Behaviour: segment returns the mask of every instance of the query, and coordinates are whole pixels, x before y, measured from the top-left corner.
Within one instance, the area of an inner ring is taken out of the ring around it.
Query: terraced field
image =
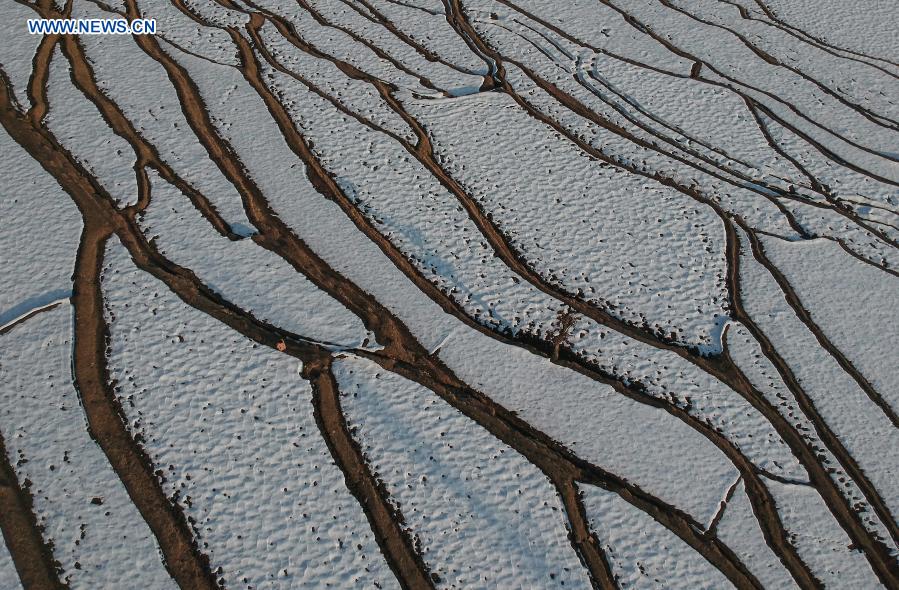
[[[3,0],[0,14],[0,589],[547,588],[899,588],[899,9],[889,0]],[[32,19],[156,19],[155,35],[29,34],[25,22]]]

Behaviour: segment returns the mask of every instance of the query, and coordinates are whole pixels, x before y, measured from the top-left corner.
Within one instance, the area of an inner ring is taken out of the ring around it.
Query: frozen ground
[[[0,9],[0,322],[0,588],[416,588],[898,588],[899,577],[899,53],[894,46],[899,14],[887,0],[856,3],[765,0],[227,0],[9,2]],[[25,19],[139,17],[157,18],[157,35],[29,36]]]

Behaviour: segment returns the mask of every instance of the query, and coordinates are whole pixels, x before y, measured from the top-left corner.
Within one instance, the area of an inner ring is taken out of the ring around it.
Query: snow
[[[726,505],[716,531],[717,537],[735,552],[737,556],[748,568],[751,573],[757,578],[764,588],[774,588],[785,589],[798,587],[784,566],[768,546],[753,511],[751,503],[745,488],[745,483],[741,481],[731,499]]]
[[[886,269],[894,270],[899,267],[899,251],[881,237],[874,235],[872,231],[828,208],[814,207],[796,202],[786,205],[793,214],[797,222],[803,226],[809,234],[839,241],[851,255],[859,257],[863,260]],[[891,227],[887,225],[877,227],[890,239]],[[861,220],[866,221],[864,215],[860,215]],[[868,222],[869,227],[874,225]]]
[[[852,10],[853,6],[839,0],[766,0],[765,4],[772,10],[779,19],[807,34],[823,39],[841,48],[858,52],[863,52],[881,60],[899,61],[899,55],[895,43],[895,5],[889,0],[869,0],[865,3],[864,10]]]
[[[894,185],[876,180],[864,171],[857,171],[838,164],[813,146],[805,139],[765,114],[760,112],[760,118],[773,142],[795,160],[810,174],[821,183],[829,186],[833,194],[846,198],[866,197],[879,204],[896,204],[896,189]]]
[[[791,531],[790,538],[800,556],[825,587],[875,588],[880,586],[862,553],[853,548],[849,538],[830,516],[828,509],[816,491],[807,487],[784,484],[774,481],[765,481],[773,497],[786,529]]]
[[[745,111],[744,100],[728,89],[658,71],[572,43],[554,32],[519,15],[505,15],[482,23],[481,34],[504,55],[526,65],[528,69],[593,112],[592,120],[570,109],[538,87],[531,77],[510,61],[505,62],[506,79],[523,101],[569,133],[624,168],[654,178],[670,178],[714,200],[756,226],[785,236],[793,233],[774,204],[758,196],[773,193],[760,182],[786,190],[805,181],[792,164],[769,148],[751,113]],[[670,193],[669,187],[644,180],[644,184]],[[566,142],[552,142],[563,149]]]
[[[451,296],[475,320],[500,331],[542,333],[558,315],[562,304],[515,276],[495,255],[494,251],[453,195],[416,160],[392,140],[345,116],[290,78],[265,68],[266,74],[280,94],[285,97],[288,109],[299,128],[314,145],[324,167],[329,170],[348,199],[366,216],[377,231],[386,237],[418,268],[421,274]]]
[[[899,381],[899,366],[895,361],[895,352],[899,347],[899,332],[883,328],[896,321],[896,304],[899,299],[899,281],[883,272],[848,255],[838,244],[828,240],[812,240],[799,243],[791,243],[763,236],[762,241],[766,255],[786,277],[814,322],[833,343],[891,404],[895,412],[899,407],[899,391],[895,386]]]
[[[892,110],[896,108],[895,92],[899,87],[899,81],[869,64],[867,60],[847,59],[846,55],[827,50],[817,44],[808,42],[787,31],[770,25],[761,20],[743,19],[735,7],[722,3],[703,0],[688,3],[676,0],[674,4],[696,17],[729,29],[740,35],[755,47],[778,60],[785,67],[797,69],[813,78],[822,87],[848,101],[868,109],[876,117],[889,117]]]
[[[239,194],[228,182],[212,161],[191,130],[181,110],[179,99],[164,69],[137,46],[130,37],[114,35],[88,35],[80,38],[87,56],[93,66],[99,88],[120,107],[124,114],[147,141],[155,147],[161,158],[184,180],[207,197],[236,233],[245,234],[251,226],[243,211]],[[105,15],[90,3],[77,3],[74,8],[75,16],[86,18],[96,18]],[[176,11],[169,2],[158,2],[159,6],[167,6]],[[128,75],[139,70],[140,76]],[[164,22],[157,25],[163,31]]]
[[[582,489],[584,503],[592,526],[605,552],[613,573],[622,589],[655,588],[688,589],[707,589],[732,587],[727,579],[698,553],[673,533],[651,518],[648,514],[636,509],[616,494],[596,487],[584,485]]]
[[[10,590],[18,590],[23,588],[11,556],[1,536],[0,539],[0,587]]]
[[[250,19],[248,15],[241,11],[237,10],[233,10],[212,0],[187,0],[184,4],[188,10],[190,15],[196,16],[216,27],[224,27],[241,28],[248,23]],[[223,41],[223,46],[227,44],[222,35]]]
[[[849,473],[862,474],[892,514],[899,514],[899,433],[837,357],[844,357],[897,412],[896,316],[899,225],[899,154],[895,148],[899,82],[892,2],[872,0],[862,8],[830,0],[569,1],[269,0],[258,10],[247,0],[137,0],[141,15],[159,20],[158,46],[185,71],[231,157],[275,216],[339,274],[403,324],[436,364],[574,455],[681,512],[698,534],[725,543],[765,588],[797,585],[764,534],[783,535],[824,586],[877,587],[877,576],[810,480],[809,460],[818,462],[872,538],[898,553],[884,523]],[[564,507],[546,474],[427,389],[363,358],[377,352],[392,371],[395,349],[379,349],[361,319],[305,277],[248,218],[242,197],[197,139],[167,71],[128,36],[79,37],[102,92],[118,105],[154,153],[146,167],[152,198],[134,225],[166,259],[181,265],[237,311],[330,351],[351,431],[440,587],[587,587],[587,574],[568,538]],[[297,359],[254,343],[191,306],[136,266],[112,236],[103,270],[110,378],[130,432],[147,449],[164,494],[185,513],[200,548],[226,587],[395,587],[398,583],[315,423],[311,388]],[[0,428],[20,480],[31,480],[35,512],[70,587],[172,586],[155,540],[87,429],[71,376],[72,270],[83,222],[69,195],[4,132],[0,131],[0,375]],[[618,493],[578,483],[592,526],[621,587],[720,588],[730,584],[704,557]],[[137,202],[135,153],[75,85],[59,47],[49,65],[47,127],[122,207]],[[10,2],[0,9],[0,62],[22,111],[38,37],[24,32],[29,7]],[[747,227],[796,293],[798,313],[737,230],[737,295],[750,318],[737,321],[727,282],[727,224]],[[250,43],[261,79],[291,119],[286,126],[245,78],[231,33]],[[342,197],[314,185],[281,130],[292,123]],[[491,63],[455,25],[456,9],[502,61],[504,90],[481,88]],[[178,187],[181,180],[208,199],[231,231],[219,232]],[[784,531],[755,517],[759,481],[771,492]],[[0,588],[20,586],[8,552],[0,545]],[[75,18],[113,15],[95,2],[72,4]],[[472,197],[470,201],[424,163],[432,146],[435,162]],[[518,259],[509,262],[490,242],[504,238]],[[785,440],[810,450],[800,463]],[[377,12],[415,42],[392,34]],[[809,402],[791,391],[793,375]],[[485,237],[484,218],[500,232]],[[785,380],[771,359],[790,369]]]
[[[485,376],[480,366],[498,366],[517,358],[516,367],[537,361],[535,357],[470,334],[472,330],[447,314],[415,288],[389,261],[375,245],[364,238],[334,204],[317,195],[302,175],[298,174],[289,180],[297,193],[290,197],[277,195],[272,198],[272,205],[283,220],[335,269],[370,293],[408,326],[417,339],[430,351],[440,347],[440,358],[463,378],[477,387],[484,383]],[[720,392],[720,401],[710,405],[706,416],[721,427],[756,434],[755,427],[771,434],[749,438],[742,436],[729,436],[741,443],[744,452],[756,457],[759,465],[788,477],[804,478],[805,474],[771,428],[762,420],[753,421],[749,427],[744,414],[759,415],[745,404],[736,404],[737,398],[719,385],[712,388]],[[548,372],[551,366],[541,363],[539,371],[530,370],[525,377],[515,377],[507,387],[500,387],[503,375],[516,375],[511,371],[497,371],[484,392],[509,408],[521,412],[528,409],[524,401],[541,402],[528,410],[527,418],[540,421],[537,425],[576,449],[575,435],[594,435],[585,428],[575,428],[565,420],[602,420],[601,413],[583,413],[580,403],[564,416],[547,407],[548,400],[540,400],[540,388],[529,389],[524,386],[537,378],[536,372]],[[733,480],[732,471],[724,469],[719,477],[712,477],[712,492],[691,491],[691,496],[671,497],[675,504],[683,506],[689,501],[692,510],[703,516],[714,509],[723,489]],[[710,385],[706,379],[688,387],[676,381],[668,387],[670,392],[689,393],[695,407],[701,407],[696,401]],[[648,443],[644,440],[641,445],[631,447],[614,466],[644,470],[639,462],[631,463],[625,459]],[[673,355],[666,355],[655,364],[634,376],[650,375],[661,367],[681,360]],[[668,374],[667,379],[682,373],[693,376],[698,372],[681,361]],[[626,471],[628,478],[651,489],[647,479],[636,478],[633,471]],[[576,379],[584,390],[603,390],[597,385]],[[731,419],[721,418],[721,409],[729,406],[734,408]],[[704,445],[695,443],[690,452],[700,452]],[[467,348],[479,342],[476,353],[465,352]],[[761,445],[757,453],[748,453],[754,445]],[[659,456],[670,458],[674,451]],[[652,448],[662,454],[661,445]],[[716,456],[706,450],[702,456]],[[551,427],[545,425],[556,421],[558,425]]]
[[[746,104],[732,91],[673,73],[654,69],[660,65],[660,58],[653,59],[651,68],[616,55],[597,52],[585,45],[595,46],[597,37],[577,37],[584,45],[575,43],[535,21],[517,13],[500,11],[496,26],[488,26],[492,21],[481,21],[482,33],[506,55],[516,56],[530,68],[580,100],[595,112],[653,143],[659,143],[622,118],[623,112],[656,132],[677,142],[664,148],[702,153],[720,164],[736,167],[747,161],[759,170],[791,174],[797,173],[791,164],[771,151],[750,114],[743,111]],[[570,32],[574,23],[594,13],[611,10],[593,3],[586,11],[576,2],[554,7],[554,12],[565,11],[564,30]],[[656,42],[648,40],[658,47],[662,55],[682,60]],[[606,24],[617,21],[632,32],[636,32],[616,14]],[[525,2],[518,5],[533,11],[535,2]],[[553,62],[539,51],[553,55],[557,59]],[[559,18],[537,11],[536,16]],[[708,190],[708,182],[703,182],[703,189]],[[604,32],[598,39],[607,38]],[[604,130],[591,130],[601,134]]]
[[[899,167],[849,144],[854,142],[864,147],[880,152],[890,151],[895,143],[894,135],[855,111],[842,105],[811,82],[782,67],[768,63],[755,54],[734,35],[718,27],[706,25],[657,3],[644,0],[638,0],[622,4],[623,9],[654,31],[673,40],[673,44],[681,50],[695,56],[715,69],[703,68],[703,78],[722,83],[746,94],[767,107],[779,117],[818,139],[830,149],[847,157],[850,161],[890,175],[899,174]],[[789,86],[790,92],[785,95],[780,90]],[[834,133],[827,132],[822,127],[830,128]]]
[[[282,67],[286,68],[326,94],[330,100],[334,100],[352,112],[383,129],[409,141],[414,139],[413,132],[406,122],[387,105],[372,84],[351,78],[339,70],[337,66],[323,58],[316,58],[296,48],[271,25],[266,24],[260,31],[260,36],[265,42],[265,48]],[[263,123],[271,117],[267,112],[263,112],[252,120]],[[235,120],[230,116],[224,120],[231,121]],[[202,71],[209,72],[210,68],[206,67]],[[241,84],[241,90],[246,91],[245,87]]]
[[[757,467],[789,478],[804,479],[807,475],[781,437],[767,419],[745,399],[727,386],[674,352],[661,350],[621,335],[587,320],[579,320],[572,325],[567,339],[572,351],[589,366],[595,367],[620,379],[626,384],[636,384],[651,396],[686,411],[702,423],[709,424],[730,442]]]
[[[110,376],[117,384],[116,391],[134,436],[139,434],[150,459],[165,473],[160,485],[193,522],[194,532],[214,571],[219,568],[227,588],[364,587],[394,587],[394,578],[380,554],[362,510],[344,485],[342,474],[334,464],[313,418],[310,385],[300,377],[298,361],[257,345],[183,303],[156,280],[134,268],[120,244],[114,242],[108,248],[103,277],[111,339]]]
[[[369,462],[402,513],[408,530],[421,544],[422,557],[431,572],[439,576],[438,588],[487,588],[500,586],[522,588],[590,588],[590,582],[567,538],[563,504],[548,478],[528,461],[425,388],[380,369],[370,361],[349,357],[336,361],[334,368],[349,426]]]
[[[138,4],[142,18],[153,18],[157,20],[157,30],[160,37],[214,62],[234,65],[238,63],[237,52],[227,32],[219,28],[202,26],[167,0],[141,0]],[[204,6],[209,9],[209,3],[192,1],[185,3],[189,10],[194,10],[201,15],[211,16],[218,21],[223,21],[232,26],[241,26],[247,19],[234,11],[230,11],[221,6],[216,6],[215,11],[203,10]]]
[[[715,199],[727,210],[739,215],[754,227],[788,237],[794,234],[772,202],[759,199],[758,193],[773,194],[758,183],[796,192],[803,199],[818,200],[803,172],[786,159],[795,158],[843,196],[847,190],[889,203],[896,199],[893,187],[838,165],[817,165],[820,154],[762,113],[750,113],[738,92],[755,92],[740,85],[728,90],[730,83],[704,68],[702,81],[662,73],[574,43],[530,19],[501,7],[496,11],[497,19],[483,17],[481,12],[473,11],[480,34],[505,55],[515,58],[606,120],[654,148],[643,148],[570,111],[533,84],[516,66],[506,63],[507,79],[524,100],[585,142],[625,166],[650,174],[660,173]],[[889,99],[895,80],[880,71],[843,60],[829,61],[806,55],[813,50],[803,45],[797,49],[802,55],[801,65],[807,68],[813,63],[820,76],[837,75],[835,83],[828,77],[829,90],[844,94],[846,99],[888,113],[892,104]],[[828,224],[800,222],[809,232],[837,236],[848,233],[861,242],[854,251],[879,263],[882,256],[895,258],[890,247],[868,250],[872,240],[859,235],[858,228],[843,222],[838,230]],[[875,163],[871,155],[845,144],[874,171],[890,176],[896,165]],[[773,151],[757,126],[755,116],[761,118],[779,147],[787,150],[785,158]],[[795,124],[796,113],[786,111],[776,101],[768,106]],[[879,209],[875,220],[895,223],[895,219]],[[783,59],[793,59],[796,47],[788,44]],[[740,61],[740,68],[754,72],[751,59]],[[704,10],[703,17],[721,20],[722,15]],[[776,45],[765,48],[775,52],[785,41],[778,37]],[[822,129],[812,124],[808,133],[823,133]],[[779,198],[780,204],[792,208],[793,201]],[[564,29],[571,30],[573,20],[564,19]],[[883,135],[883,129],[868,133],[865,137]],[[672,156],[661,156],[655,149],[667,150]],[[723,175],[737,186],[715,177]],[[770,37],[772,28],[760,25]],[[854,112],[842,104],[834,108]],[[721,8],[730,18],[733,9]],[[889,226],[878,226],[886,232],[893,231]],[[759,100],[771,102],[768,97],[758,95]],[[783,143],[786,135],[794,145]],[[651,136],[642,127],[653,129]]]
[[[897,510],[897,450],[899,446],[899,434],[883,413],[872,403],[858,386],[820,346],[786,303],[778,286],[763,267],[752,259],[745,237],[740,237],[743,247],[740,262],[740,279],[743,290],[744,306],[793,372],[817,412],[850,453],[893,511]],[[768,399],[793,425],[827,467],[831,477],[855,508],[867,528],[884,540],[889,538],[884,526],[876,517],[854,481],[846,476],[843,468],[822,440],[809,417],[797,404],[798,400],[778,381],[756,381]]]
[[[446,20],[445,7],[439,2],[431,2],[429,7],[414,8],[409,4],[403,4],[386,0],[373,0],[368,3],[388,19],[391,23],[432,53],[454,65],[475,74],[484,75],[488,73],[487,64],[465,44],[464,40],[454,31]]]
[[[0,129],[0,175],[3,180],[0,189],[0,277],[0,326],[6,325],[38,308],[69,297],[72,289],[71,277],[82,224],[77,209],[69,196],[62,191],[59,186],[4,130]]]
[[[409,105],[431,135],[436,155],[449,175],[457,179],[507,237],[515,249],[548,283],[560,285],[567,291],[636,325],[645,323],[653,330],[678,333],[677,340],[689,345],[716,347],[710,336],[716,318],[725,314],[723,227],[710,208],[696,206],[689,196],[590,159],[573,144],[558,141],[555,131],[525,115],[506,94],[485,93],[464,102],[450,101],[431,106],[425,100]],[[469,119],[466,126],[456,124],[462,118]]]
[[[0,429],[3,433],[10,461],[15,467],[20,484],[28,481],[38,525],[43,527],[45,541],[53,544],[53,557],[61,564],[61,580],[71,588],[93,589],[119,586],[123,580],[132,579],[137,571],[142,587],[160,589],[177,587],[164,568],[156,541],[98,446],[91,438],[71,376],[72,308],[65,304],[33,317],[0,337],[0,381],[9,385],[0,390]]]
[[[367,10],[359,5],[360,12],[339,0],[312,0],[308,3],[331,24],[337,25],[356,34],[362,39],[374,44],[389,56],[421,78],[427,79],[438,88],[450,92],[456,89],[471,87],[479,87],[482,81],[481,76],[457,71],[439,62],[431,62],[397,37],[393,36],[383,25],[374,22],[363,15]]]
[[[68,63],[60,48],[54,51],[48,78],[48,110],[46,125],[62,146],[75,156],[79,162],[106,190],[121,207],[137,202],[137,185],[134,168],[135,160],[134,151],[127,141],[113,132],[96,108],[72,83]]]
[[[670,52],[662,44],[639,32],[631,26],[611,7],[589,0],[574,0],[562,4],[549,0],[525,0],[514,2],[521,8],[543,20],[562,29],[579,40],[610,54],[641,62],[679,75],[689,75],[692,64],[689,60]],[[473,13],[475,9],[467,7],[476,6],[478,19],[482,25],[489,24],[488,12],[496,13],[500,21],[513,16],[517,20],[522,18],[503,5],[485,0],[479,3],[465,2],[466,12]]]
[[[433,350],[458,322],[427,297],[400,271],[396,268],[378,246],[363,235],[353,223],[333,201],[327,200],[312,187],[301,163],[285,164],[295,158],[285,143],[273,140],[267,144],[271,161],[286,162],[280,172],[283,184],[291,187],[291,191],[279,190],[267,194],[270,204],[279,218],[310,246],[330,267],[369,293],[392,313],[399,317],[426,349]]]
[[[267,9],[284,18],[297,32],[301,38],[323,53],[342,60],[370,75],[400,87],[428,94],[435,92],[423,86],[419,76],[397,68],[386,59],[382,58],[368,45],[356,40],[351,34],[353,30],[342,28],[339,23],[323,17],[324,25],[320,24],[294,0],[272,0],[266,4]]]
[[[14,96],[22,110],[26,110],[31,106],[28,97],[27,89],[32,70],[32,60],[41,40],[41,36],[27,34],[27,19],[39,17],[36,11],[22,4],[14,2],[5,2],[0,10],[0,38],[7,39],[13,39],[17,41],[0,43],[0,65],[10,82]]]
[[[489,337],[466,330],[459,329],[454,331],[439,353],[440,358],[462,379],[542,432],[561,443],[578,456],[620,477],[689,514],[702,523],[709,522],[716,509],[718,500],[736,476],[736,469],[714,444],[666,411],[634,401],[614,391],[611,387],[554,364],[523,349],[499,343]]]
[[[369,336],[360,320],[318,288],[275,253],[266,250],[249,239],[232,241],[216,233],[212,227],[177,189],[150,172],[153,200],[140,219],[141,227],[160,252],[176,263],[194,270],[201,281],[225,299],[253,314],[256,318],[300,336],[338,347],[360,347]]]

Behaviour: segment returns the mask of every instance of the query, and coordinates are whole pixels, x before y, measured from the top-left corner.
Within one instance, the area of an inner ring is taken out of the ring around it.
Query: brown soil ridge
[[[28,489],[20,486],[14,470],[9,460],[2,436],[0,434],[0,530],[24,590],[61,590],[69,587],[60,581],[58,574],[58,563],[54,560],[51,547],[45,541],[32,509],[32,499]],[[0,543],[0,551],[4,551],[4,547]]]
[[[804,587],[817,587],[814,577],[795,553],[774,509],[773,501],[751,464],[727,441],[721,435],[710,428],[706,428],[686,413],[674,411],[675,415],[708,437],[734,461],[747,480],[747,488],[756,511],[761,514],[759,521],[765,535],[777,554],[790,556],[787,560],[796,577]],[[498,334],[473,321],[438,292],[412,268],[392,246],[360,217],[357,212],[342,199],[335,197],[343,209],[364,232],[379,245],[395,264],[435,301],[448,312],[459,318],[468,325],[492,337],[513,345],[522,346],[538,354],[544,353],[532,347],[538,344],[528,345]],[[621,393],[643,403],[664,407],[655,400],[649,400],[639,393],[632,392],[617,380],[598,376],[596,372],[580,365],[573,365],[570,359],[561,364],[614,387]],[[419,145],[415,148],[403,144],[411,154],[420,159],[431,158],[428,138],[414,120],[406,119],[419,134]],[[369,79],[363,75],[358,75],[376,86],[384,98],[401,116],[408,117],[379,81]],[[265,57],[279,70],[283,70],[264,50],[260,49]],[[252,20],[248,27],[252,35],[259,24]],[[291,33],[273,19],[283,35]],[[269,107],[279,121],[276,104]],[[294,44],[308,51],[297,42],[291,39]],[[558,356],[558,351],[554,350],[552,356]],[[284,123],[283,128],[289,127],[289,123]],[[289,128],[286,133],[293,133]]]
[[[793,394],[803,412],[813,425],[818,436],[821,440],[834,455],[860,489],[888,531],[894,542],[899,544],[899,529],[888,507],[858,464],[818,412],[811,398],[801,385],[789,365],[777,352],[773,345],[761,329],[748,315],[738,301],[737,311],[747,328],[767,351],[766,356],[771,360],[784,382]],[[838,363],[841,355],[827,340],[807,314],[786,279],[764,254],[759,240],[745,224],[738,222],[740,226],[749,237],[751,253],[759,264],[766,268],[779,285],[787,302],[800,319],[819,340],[824,350],[832,355]],[[873,402],[880,407],[874,397]],[[847,371],[850,376],[854,375]]]
[[[374,477],[359,447],[350,434],[340,403],[338,385],[331,369],[332,357],[328,357],[319,363],[305,363],[302,376],[312,384],[314,415],[320,430],[333,457],[344,473],[346,486],[363,507],[381,550],[402,587],[411,590],[434,588],[435,577],[428,570],[421,557],[414,549],[410,538],[404,529],[404,518],[398,509],[388,502],[389,494],[384,485]]]
[[[369,323],[373,323],[377,324],[381,322],[379,322],[375,320],[373,320],[373,316],[366,313],[367,317],[368,315]],[[264,242],[266,240],[262,239],[261,238],[260,242]],[[378,317],[376,312],[376,314],[374,314],[374,317]],[[749,587],[750,586],[740,585],[745,587]],[[364,304],[361,306],[366,307]],[[120,235],[120,237],[124,237],[122,236]],[[132,254],[134,254],[133,251]]]
[[[816,452],[804,442],[802,437],[777,410],[761,396],[752,395],[749,399],[772,423],[790,447],[794,454],[806,468],[813,483],[833,515],[856,546],[860,547],[876,575],[888,587],[899,586],[899,562],[891,556],[889,548],[879,539],[874,538],[861,521],[857,513],[837,487],[827,471],[816,458]],[[727,223],[728,250],[731,293],[734,317],[746,327],[760,345],[765,356],[777,370],[784,383],[794,396],[808,419],[814,424],[818,435],[844,468],[855,463],[811,405],[806,395],[777,351],[742,306],[739,275],[740,241],[733,224]],[[727,354],[726,361],[746,388],[752,388],[751,384]]]
[[[812,477],[813,481],[837,519],[853,540],[865,549],[865,554],[882,580],[895,580],[895,573],[890,573],[895,567],[895,560],[891,559],[887,547],[881,542],[870,535],[815,457],[814,452],[806,446],[799,435],[792,428],[748,381],[729,358],[704,358],[689,354],[685,350],[658,342],[657,346],[671,349],[718,379],[743,396],[771,422]],[[502,57],[480,39],[462,13],[457,0],[452,0],[454,7],[452,14],[457,28],[478,44],[482,51],[497,63],[498,70],[497,75],[506,91],[533,116],[550,125],[592,155],[601,159],[607,159],[600,153],[573,137],[562,127],[547,117],[534,111],[511,87],[503,78]],[[673,186],[714,209],[726,227],[730,225],[726,214],[720,206],[692,190],[685,189],[665,178],[655,178],[661,182]],[[591,309],[582,310],[578,301],[573,305],[564,299],[562,300],[591,318],[597,314]],[[733,256],[729,256],[729,265],[732,270],[735,264]],[[638,338],[652,344],[652,339]]]
[[[286,339],[285,350],[307,362],[319,362],[328,351],[294,340],[289,334],[275,333],[267,325],[261,329],[242,316],[241,310],[220,307],[221,301],[206,289],[197,284],[196,277],[187,271],[165,260],[154,252],[134,225],[133,215],[126,211],[116,211],[109,196],[97,186],[78,192],[74,187],[69,189],[85,220],[86,236],[97,234],[96,240],[104,243],[110,232],[114,231],[128,248],[138,266],[162,280],[185,301],[207,313],[215,310],[214,316],[243,334],[274,348]],[[99,272],[103,246],[91,244],[87,249],[83,240],[76,269],[76,298],[79,284],[89,286],[84,290],[89,297],[82,305],[73,298],[76,308],[76,333],[75,366],[77,384],[83,390],[82,383],[89,379],[95,388],[108,379],[108,375],[89,374],[79,380],[80,368],[91,374],[98,365],[105,368],[105,324],[101,332],[104,336],[100,348],[101,339],[88,340],[94,333],[84,335],[79,333],[79,328],[87,319],[102,322],[102,296],[99,285]],[[191,538],[186,525],[172,537],[171,530],[160,531],[154,525],[159,506],[149,506],[150,511],[142,509],[141,499],[132,495],[127,478],[141,475],[120,470],[134,465],[123,465],[105,449],[113,467],[122,479],[145,519],[157,535],[171,573],[182,588],[215,587],[216,581],[212,579],[205,556],[194,555],[195,560],[199,560],[209,580],[202,580],[190,566],[195,542],[185,546],[184,540]],[[431,584],[423,565],[411,548],[411,543],[400,528],[390,532],[391,517],[383,516],[389,508],[386,500],[367,493],[377,488],[375,482],[355,488],[364,490],[361,506],[373,523],[377,523],[378,539],[388,539],[388,559],[397,554],[395,539],[404,539],[401,545],[406,547],[406,553],[398,564],[390,562],[403,586],[409,588],[430,588]],[[116,438],[116,432],[110,432],[111,410],[119,416],[120,408],[94,407],[93,400],[82,394],[92,431],[104,437]],[[64,151],[56,145],[49,133],[45,131],[41,136],[45,156],[52,160],[64,159]],[[366,479],[356,466],[344,465],[340,460],[345,457],[338,453],[334,458],[343,471],[348,484]],[[61,169],[67,166],[37,158],[62,183]],[[91,176],[82,169],[76,172],[83,186]],[[94,356],[93,362],[80,363],[79,353]],[[80,309],[89,304],[90,317],[80,317]],[[126,445],[125,441],[115,440],[112,448],[113,452]],[[8,122],[4,117],[4,124],[16,120],[16,113],[10,108]],[[92,419],[92,410],[101,414],[99,425]],[[329,413],[323,412],[329,421],[340,420]],[[419,564],[417,569],[409,570],[408,563]],[[80,261],[89,259],[96,264],[92,266]],[[90,199],[91,192],[96,193],[100,200]],[[333,442],[332,431],[325,439]],[[11,132],[18,141],[23,138]],[[135,143],[143,140],[134,136]],[[330,449],[339,448],[331,443]],[[177,511],[173,506],[169,505],[170,510]],[[98,440],[102,448],[104,441]]]
[[[274,245],[273,243],[272,245]],[[261,241],[261,240],[260,239],[260,241]]]
[[[165,495],[150,460],[127,430],[124,416],[111,386],[106,364],[108,330],[104,320],[100,275],[105,245],[111,230],[105,223],[86,217],[84,233],[76,261],[74,293],[72,299],[75,310],[75,323],[73,363],[76,389],[79,393],[92,437],[102,449],[135,505],[157,539],[168,571],[181,588],[212,589],[220,587],[210,570],[208,558],[199,552],[196,540],[183,514]]]
[[[76,388],[84,408],[91,436],[103,450],[132,500],[156,537],[170,573],[182,588],[211,590],[218,587],[209,570],[207,560],[197,552],[193,538],[183,516],[165,497],[148,460],[128,432],[109,386],[105,355],[106,334],[99,277],[104,244],[112,229],[105,220],[94,215],[95,196],[105,194],[88,173],[67,154],[45,130],[37,129],[12,106],[6,74],[0,72],[0,119],[7,132],[46,169],[73,198],[84,219],[84,229],[76,260],[72,301],[75,312],[75,324],[73,364]]]

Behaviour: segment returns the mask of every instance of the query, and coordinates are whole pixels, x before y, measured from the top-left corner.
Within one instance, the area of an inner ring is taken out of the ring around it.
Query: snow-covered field
[[[0,5],[0,588],[276,589],[281,588],[899,588],[899,45],[899,13],[889,0],[856,3],[786,0],[86,0],[23,0]],[[156,18],[156,35],[30,35],[26,18]]]

